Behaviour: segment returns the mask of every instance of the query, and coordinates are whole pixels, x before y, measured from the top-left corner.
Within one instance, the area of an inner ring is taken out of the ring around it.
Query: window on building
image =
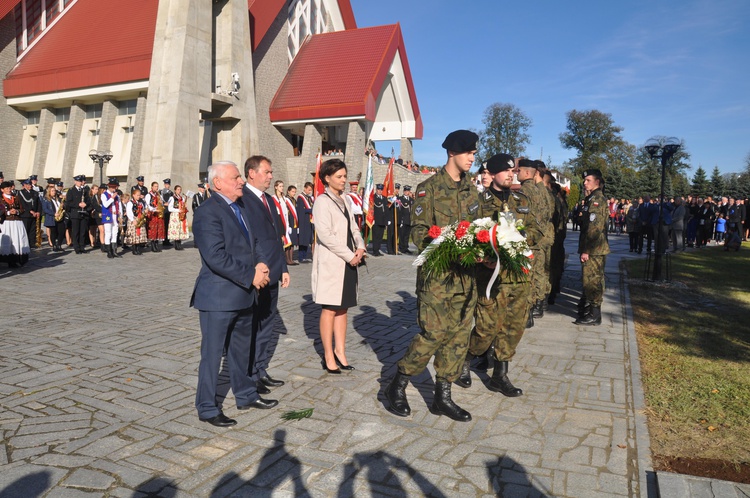
[[[289,62],[291,63],[308,34],[319,34],[325,32],[326,20],[326,12],[324,4],[324,0],[295,0],[290,3],[288,14],[288,50]]]
[[[118,103],[118,115],[128,115],[135,114],[137,105],[137,98],[132,100],[120,101]]]
[[[17,56],[21,56],[28,46],[41,36],[54,20],[62,15],[68,7],[72,4],[73,0],[16,0],[17,4],[14,11],[15,23],[16,45]]]
[[[38,125],[40,122],[41,111],[29,111],[31,112],[27,112],[27,121],[28,125]]]
[[[85,107],[86,119],[94,119],[101,118],[102,112],[103,104],[99,103],[99,104],[86,105]]]
[[[31,43],[41,32],[43,28],[42,23],[42,0],[26,0],[26,33],[27,43]]]
[[[47,0],[45,8],[46,12],[46,24],[49,25],[57,16],[61,12],[61,8],[59,0]]]
[[[65,122],[70,120],[70,107],[65,107],[67,108],[63,108],[55,109],[55,121],[58,122]]]

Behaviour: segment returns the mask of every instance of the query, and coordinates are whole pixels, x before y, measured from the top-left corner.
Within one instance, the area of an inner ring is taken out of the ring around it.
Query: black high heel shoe
[[[321,363],[323,368],[327,373],[332,374],[340,374],[342,373],[340,369],[329,369],[326,364],[325,360],[324,359]]]
[[[354,369],[356,368],[350,365],[343,365],[341,361],[338,358],[334,352],[334,357],[335,361],[340,368],[340,369],[349,371]]]

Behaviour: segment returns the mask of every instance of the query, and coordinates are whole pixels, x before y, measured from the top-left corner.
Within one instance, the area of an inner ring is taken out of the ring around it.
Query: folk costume
[[[148,228],[147,232],[152,252],[161,252],[161,249],[158,244],[165,239],[165,228],[163,220],[165,210],[159,192],[150,191],[147,195],[145,200],[148,211]]]
[[[168,202],[168,211],[170,214],[169,228],[167,238],[175,243],[175,250],[183,250],[181,241],[189,239],[189,233],[187,225],[187,208],[185,200],[181,194],[180,196],[172,195]]]
[[[131,199],[127,204],[125,211],[128,219],[127,224],[126,236],[124,240],[126,244],[133,247],[133,254],[138,255],[142,255],[142,249],[148,241],[147,230],[146,226],[148,221],[147,217],[148,209],[145,203],[142,199],[135,201]]]
[[[11,194],[7,194],[3,193],[0,197],[0,202],[3,206],[5,214],[5,220],[0,226],[0,262],[6,263],[11,267],[23,266],[29,260],[30,249],[28,237],[21,217],[22,209],[19,199]],[[11,182],[4,182],[2,186],[11,186]]]
[[[120,199],[116,192],[113,192],[108,189],[100,195],[101,203],[101,220],[104,227],[104,246],[109,259],[120,257],[117,253],[117,239],[119,227],[119,220],[122,216]],[[119,186],[119,180],[110,178],[108,187],[115,187]]]

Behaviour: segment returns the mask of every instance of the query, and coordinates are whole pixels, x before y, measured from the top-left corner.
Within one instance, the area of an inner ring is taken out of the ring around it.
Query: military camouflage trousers
[[[582,276],[583,296],[585,300],[596,306],[601,306],[605,287],[605,278],[604,271],[606,260],[606,255],[596,256],[590,255],[588,261],[582,264]]]
[[[547,286],[549,285],[548,258],[548,252],[547,247],[540,244],[532,250],[534,257],[532,261],[532,267],[530,272],[532,289],[529,295],[529,301],[532,305],[538,300],[542,300],[547,293]]]
[[[528,317],[529,309],[528,304],[532,290],[530,282],[508,283],[495,283],[490,294],[490,299],[486,298],[486,288],[490,275],[483,272],[477,276],[477,287],[479,295],[475,315],[475,327],[471,335],[469,343],[469,352],[476,356],[484,354],[491,345],[494,350],[495,358],[500,361],[510,361],[515,354],[516,349],[523,335]]]
[[[437,379],[452,382],[458,378],[466,355],[476,305],[477,295],[474,279],[464,278],[463,286],[451,286],[450,291],[436,282],[417,289],[418,323],[422,331],[413,338],[404,356],[398,363],[398,370],[407,375],[416,375],[424,370],[432,357],[435,356],[434,365]]]

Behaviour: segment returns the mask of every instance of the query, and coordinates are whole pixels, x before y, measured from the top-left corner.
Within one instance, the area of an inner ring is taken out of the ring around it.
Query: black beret
[[[544,162],[540,160],[535,160],[534,162],[533,160],[534,166],[535,166],[537,170],[546,170],[546,166]]]
[[[600,179],[603,179],[602,172],[598,169],[588,169],[590,170],[585,170],[582,174],[582,178],[585,178],[584,179],[588,176],[594,176]]]
[[[503,153],[492,156],[486,163],[486,168],[489,173],[493,175],[506,170],[513,169],[515,164],[513,156],[506,154]]]
[[[4,178],[4,175],[2,171],[0,171],[0,178]]]
[[[60,181],[56,184],[57,187],[61,187],[61,189],[64,185],[64,182]]]
[[[31,185],[31,180],[29,179],[23,179],[25,180],[21,180],[21,184],[24,185]]]
[[[382,190],[384,187],[384,185],[382,184],[377,184],[376,186],[376,190]]]
[[[523,158],[521,160],[520,158],[518,165],[519,167],[536,168],[535,162],[529,159]]]
[[[443,148],[449,151],[460,153],[474,151],[477,149],[476,144],[479,139],[477,134],[468,130],[457,130],[452,132],[447,136],[442,144]]]

